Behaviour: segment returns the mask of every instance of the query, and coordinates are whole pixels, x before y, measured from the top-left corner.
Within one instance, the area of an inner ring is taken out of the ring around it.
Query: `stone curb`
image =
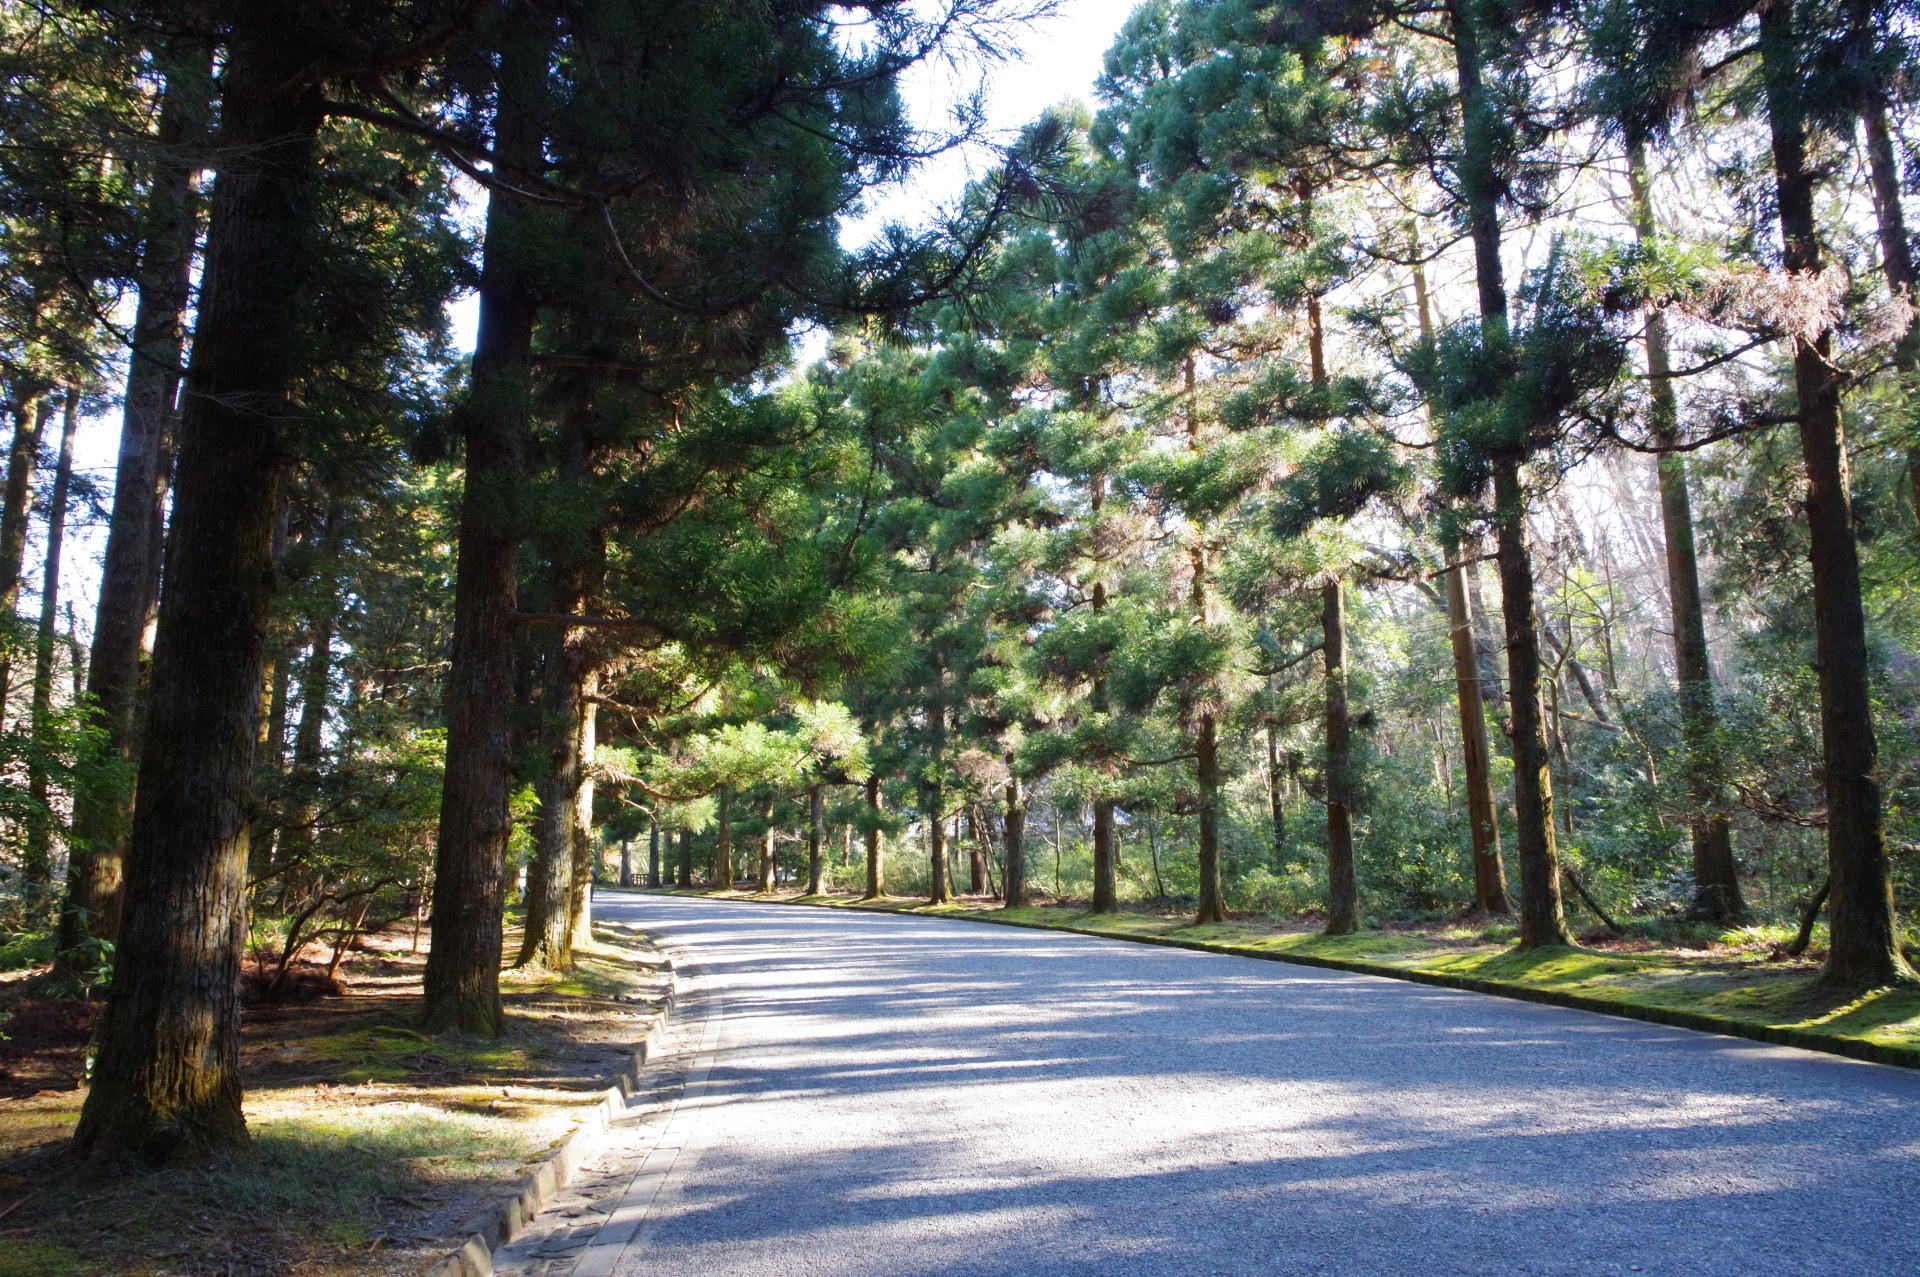
[[[698,898],[743,903],[855,908],[863,912],[982,923],[1344,971],[1591,1012],[1829,1054],[1892,1067],[1920,1068],[1920,1051],[1782,1027],[1762,1025],[1676,1009],[1623,1002],[1512,983],[1401,968],[1359,960],[1290,953],[1159,936],[1121,934],[979,914],[932,913],[801,899],[757,900],[742,897],[704,896]]]
[[[673,959],[666,957],[661,966],[671,977],[666,999],[651,1019],[646,1032],[631,1054],[627,1066],[611,1080],[569,1135],[522,1180],[517,1190],[462,1226],[470,1234],[462,1245],[427,1267],[422,1277],[493,1277],[493,1253],[525,1229],[557,1192],[570,1183],[579,1167],[596,1149],[614,1117],[625,1108],[628,1098],[637,1091],[643,1067],[659,1052],[675,1000]]]

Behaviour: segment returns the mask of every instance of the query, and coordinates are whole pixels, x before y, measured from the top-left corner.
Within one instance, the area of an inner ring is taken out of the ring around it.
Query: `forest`
[[[10,436],[0,508],[0,957],[37,968],[35,996],[103,1001],[75,1154],[163,1162],[243,1145],[240,971],[407,919],[428,938],[421,1031],[499,1034],[501,964],[565,968],[589,926],[594,882],[752,891],[1279,919],[1331,933],[1462,918],[1527,951],[1607,933],[1756,938],[1818,959],[1821,985],[1843,996],[1913,981],[1920,851],[1920,335],[1906,201],[1920,191],[1920,5],[1878,0],[1145,0],[1122,25],[1094,93],[997,137],[973,96],[930,124],[909,93],[929,73],[967,82],[1009,58],[1045,0],[348,0],[288,7],[233,0],[18,0],[0,9],[0,388]],[[986,153],[964,194],[921,221],[848,230],[933,162]],[[119,430],[111,480],[75,466],[76,434],[97,417]],[[97,529],[98,563],[71,553],[79,528]]]

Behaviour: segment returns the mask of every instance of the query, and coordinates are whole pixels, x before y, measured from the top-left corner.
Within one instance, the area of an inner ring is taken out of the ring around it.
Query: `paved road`
[[[1920,1074],[1598,1016],[1336,972],[975,924],[801,908],[601,895],[600,916],[645,927],[679,962],[695,993],[679,1020],[681,1073],[583,1193],[502,1261],[507,1272],[663,1277],[1113,1274],[1920,1274]]]

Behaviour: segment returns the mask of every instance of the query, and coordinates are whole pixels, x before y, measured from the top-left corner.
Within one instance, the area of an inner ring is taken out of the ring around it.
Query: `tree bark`
[[[662,885],[661,868],[661,842],[659,825],[655,822],[650,824],[646,881],[646,887],[657,888]],[[623,859],[623,877],[627,872]],[[623,856],[625,846],[623,842]]]
[[[597,859],[593,828],[593,807],[595,787],[592,766],[597,741],[598,673],[589,669],[581,681],[582,704],[575,759],[576,790],[571,807],[569,832],[571,873],[567,901],[569,940],[568,961],[572,960],[572,949],[590,944],[592,937],[592,889]]]
[[[930,904],[948,903],[952,897],[946,840],[945,818],[943,814],[944,790],[936,786],[929,789],[927,796],[928,843],[931,884]]]
[[[1794,375],[1807,490],[1805,502],[1814,590],[1816,643],[1828,825],[1830,947],[1821,979],[1832,988],[1851,991],[1915,978],[1899,949],[1877,771],[1877,744],[1870,696],[1865,624],[1841,402],[1841,375],[1831,361],[1832,333],[1794,338]],[[1760,45],[1786,270],[1811,276],[1822,269],[1814,205],[1817,176],[1809,164],[1796,53],[1795,4],[1790,0],[1768,0],[1760,9]]]
[[[619,884],[624,887],[633,886],[632,871],[632,850],[630,838],[622,838],[620,846]],[[650,828],[655,849],[655,856],[657,865],[657,830],[652,830],[650,821]],[[657,874],[649,876],[648,886],[658,885],[651,880]]]
[[[690,889],[693,885],[693,830],[683,827],[679,832],[679,848],[677,886]]]
[[[34,478],[40,445],[56,406],[50,394],[42,394],[17,412],[4,489],[0,491],[0,624],[7,626],[7,633],[0,637],[0,730],[5,728],[7,707],[12,685],[12,666],[18,621],[17,609],[23,574],[25,546],[30,522]]]
[[[1673,633],[1675,664],[1692,813],[1689,818],[1695,892],[1689,914],[1696,919],[1728,925],[1743,920],[1747,913],[1738,878],[1729,818],[1718,807],[1717,720],[1685,457],[1678,451],[1660,455],[1656,462]],[[1652,428],[1656,440],[1670,444],[1678,441],[1678,407],[1673,387],[1664,312],[1656,310],[1647,316],[1644,339],[1650,382]],[[1644,245],[1655,239],[1656,229],[1644,145],[1632,145],[1628,155],[1637,240]]]
[[[435,868],[431,947],[424,979],[423,1026],[430,1032],[453,1029],[496,1037],[503,1026],[498,984],[501,955],[504,863],[509,834],[520,516],[519,497],[528,441],[531,346],[536,313],[531,259],[536,213],[497,191],[489,199],[480,289],[480,313],[469,395],[461,410],[466,467],[455,578],[454,634],[445,693],[447,748]],[[529,28],[510,32],[501,53],[494,147],[508,165],[537,171],[544,153],[543,131],[535,111],[544,97],[551,34],[523,16]]]
[[[147,722],[150,739],[167,743],[143,755],[127,870],[126,908],[112,986],[98,1032],[94,1077],[73,1141],[82,1157],[173,1161],[240,1146],[246,1141],[238,1066],[238,975],[243,946],[248,817],[272,572],[272,519],[285,459],[282,423],[301,365],[316,139],[323,117],[318,84],[304,73],[311,55],[286,36],[282,14],[242,7],[227,34],[220,127],[221,164],[214,187],[194,354],[180,428],[178,470]]]
[[[730,889],[735,881],[732,850],[729,791],[723,788],[717,792],[716,839],[713,864],[715,888],[723,890]]]
[[[74,443],[79,420],[80,393],[70,389],[65,396],[60,448],[49,503],[47,539],[42,578],[41,607],[37,632],[31,706],[31,730],[36,746],[29,759],[29,797],[32,802],[22,872],[27,882],[44,888],[51,881],[51,851],[56,820],[52,807],[51,782],[46,761],[55,747],[52,719],[53,670],[58,616],[61,558],[67,503],[72,476]]]
[[[1571,944],[1566,928],[1554,824],[1551,764],[1542,694],[1539,628],[1525,506],[1517,458],[1497,458],[1494,465],[1498,562],[1508,658],[1517,849],[1521,881],[1521,949]]]
[[[866,784],[866,800],[869,811],[869,822],[865,834],[865,844],[867,872],[864,899],[879,899],[886,894],[882,837],[879,819],[881,807],[881,783],[878,775],[868,777]]]
[[[1540,687],[1539,630],[1527,529],[1527,508],[1519,473],[1525,457],[1518,448],[1492,459],[1498,563],[1508,658],[1508,698],[1512,714],[1516,835],[1521,881],[1521,948],[1568,944],[1552,815],[1552,790]],[[1493,104],[1483,90],[1479,32],[1468,0],[1452,0],[1452,29],[1465,139],[1457,170],[1474,252],[1477,297],[1485,343],[1490,350],[1506,348],[1509,333],[1498,209],[1502,188],[1493,151],[1500,129]]]
[[[1278,743],[1278,724],[1269,721],[1266,732],[1266,769],[1273,856],[1273,868],[1277,872],[1284,866],[1286,859],[1286,823],[1283,782]]]
[[[210,53],[205,46],[166,46],[168,60],[155,143],[160,157],[149,188],[113,497],[87,672],[91,724],[100,732],[96,772],[75,793],[67,889],[56,943],[58,968],[76,970],[89,937],[110,942],[118,937],[126,840],[133,808],[133,775],[140,757],[135,713],[144,640],[158,594],[163,519],[199,209],[191,150],[203,140],[210,89]]]
[[[571,965],[571,899],[575,874],[576,829],[582,780],[582,748],[587,712],[586,683],[574,630],[555,625],[544,632],[539,699],[539,737],[543,766],[535,784],[538,805],[533,822],[533,850],[528,862],[523,943],[515,965],[563,970]],[[563,611],[576,608],[584,593],[577,575],[556,592]]]
[[[983,836],[975,810],[970,806],[967,813],[969,866],[969,879],[968,894],[976,896],[985,894],[988,889],[986,866],[986,851],[982,841]]]
[[[822,848],[824,833],[824,810],[823,787],[817,781],[807,787],[809,818],[807,838],[808,876],[807,895],[818,896],[822,893],[824,866]]]
[[[1346,661],[1346,622],[1343,584],[1336,580],[1322,587],[1323,658],[1325,663],[1325,719],[1327,846],[1328,870],[1325,933],[1343,936],[1357,930],[1358,916],[1351,806],[1351,728]]]
[[[777,833],[774,823],[776,800],[774,794],[768,793],[761,801],[761,815],[763,823],[759,864],[759,875],[758,890],[763,894],[771,893],[777,884]]]
[[[1032,901],[1028,885],[1025,849],[1026,798],[1019,776],[1010,773],[1005,786],[1004,855],[1005,907],[1009,909],[1028,907]],[[1013,758],[1010,750],[1005,758],[1011,770]]]

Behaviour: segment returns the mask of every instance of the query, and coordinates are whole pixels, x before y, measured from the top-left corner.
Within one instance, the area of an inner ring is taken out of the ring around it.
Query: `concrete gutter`
[[[570,1134],[523,1179],[512,1195],[502,1198],[462,1226],[461,1231],[469,1234],[463,1244],[428,1267],[423,1277],[493,1277],[493,1253],[525,1229],[553,1197],[572,1180],[581,1165],[599,1149],[614,1119],[624,1112],[631,1097],[640,1090],[640,1073],[661,1050],[674,1003],[674,986],[671,982],[664,1003],[653,1013],[645,1034],[631,1053],[626,1067],[610,1081]],[[669,957],[661,965],[673,979],[674,963]]]

